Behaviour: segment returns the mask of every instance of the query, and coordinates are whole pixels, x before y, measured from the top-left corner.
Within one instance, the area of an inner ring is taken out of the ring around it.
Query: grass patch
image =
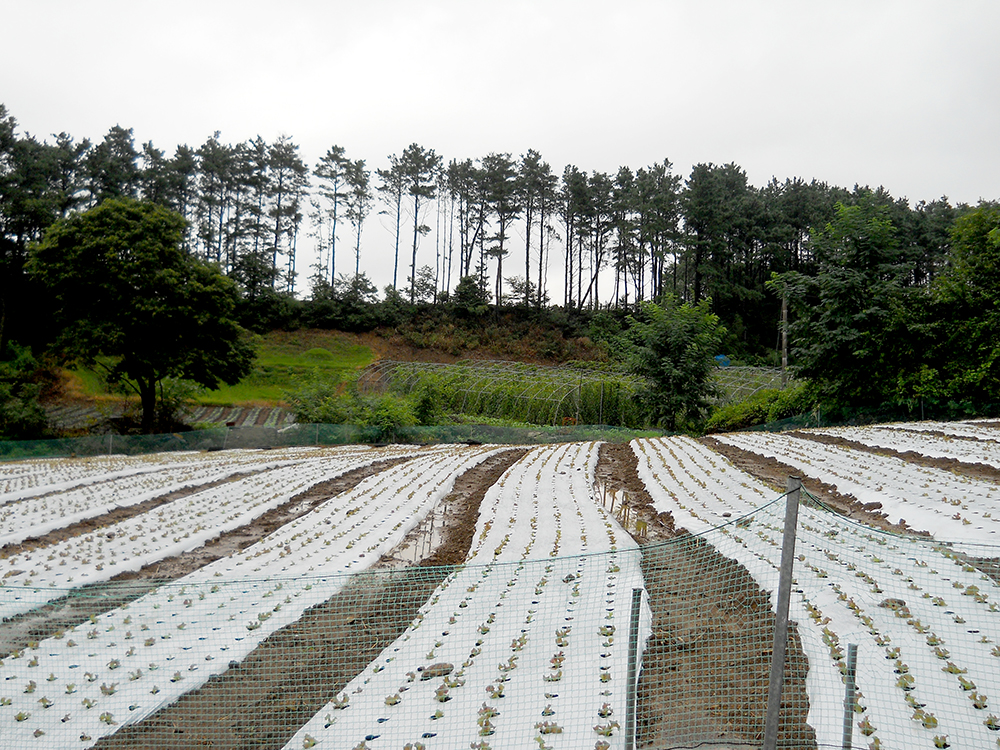
[[[336,376],[365,367],[373,359],[370,348],[352,343],[341,333],[329,331],[303,330],[294,332],[276,331],[260,336],[258,358],[253,371],[237,384],[201,393],[197,398],[197,402],[208,405],[262,405],[282,402],[285,392],[293,388],[296,381],[309,375],[324,374]]]
[[[331,331],[304,330],[291,332],[277,331],[258,337],[257,358],[253,372],[236,384],[223,386],[215,390],[202,390],[194,400],[203,405],[275,405],[283,402],[285,392],[293,388],[296,381],[313,374],[337,376],[365,367],[373,358],[370,348],[352,343],[344,334]],[[67,371],[67,385],[74,395],[89,398],[102,398],[108,395],[103,380],[98,372],[83,367]]]
[[[103,397],[108,395],[103,379],[97,371],[82,367],[63,370],[63,388],[69,396],[76,398],[90,398]]]

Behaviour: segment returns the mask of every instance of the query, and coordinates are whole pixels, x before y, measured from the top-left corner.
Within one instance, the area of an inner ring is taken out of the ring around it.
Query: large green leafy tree
[[[186,378],[210,389],[222,382],[233,383],[249,372],[255,354],[234,316],[239,297],[235,284],[210,265],[184,253],[180,248],[186,223],[178,214],[151,203],[120,197],[53,224],[32,250],[26,269],[51,293],[55,316],[61,330],[54,347],[67,361],[106,367],[110,379],[130,384],[141,398],[143,430],[150,431],[156,426],[157,403],[162,399],[165,378]]]
[[[947,267],[932,286],[934,307],[934,343],[931,365],[923,371],[925,389],[933,384],[932,395],[995,404],[1000,396],[1000,203],[982,203],[976,208],[957,219],[951,232],[951,247]]]
[[[712,376],[714,358],[726,333],[717,316],[710,312],[708,299],[695,304],[677,302],[676,298],[666,295],[660,303],[642,302],[638,315],[628,317],[629,327],[625,335],[630,345],[629,359],[633,372],[648,379],[649,385],[642,397],[652,422],[669,430],[697,421],[707,413],[716,388]]]
[[[907,324],[913,319],[913,306],[921,301],[921,291],[907,289],[910,268],[901,255],[897,234],[886,207],[870,194],[861,194],[853,206],[838,202],[834,219],[811,237],[817,264],[817,275],[809,278],[793,271],[782,275],[778,284],[793,308],[790,336],[798,375],[809,380],[823,403],[838,406],[875,405],[895,398],[899,368],[912,358],[910,337],[917,332]]]

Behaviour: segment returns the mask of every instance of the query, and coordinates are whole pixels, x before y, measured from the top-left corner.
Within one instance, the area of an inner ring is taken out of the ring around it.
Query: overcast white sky
[[[133,128],[137,145],[149,140],[170,154],[180,142],[197,147],[218,129],[224,142],[289,134],[310,166],[334,143],[376,168],[413,141],[437,151],[445,160],[535,149],[559,172],[569,162],[586,171],[644,167],[667,157],[684,177],[696,162],[739,163],[754,185],[795,176],[851,187],[856,183],[882,186],[913,203],[946,195],[955,203],[1000,198],[1000,3],[995,0],[847,0],[531,1],[477,2],[473,0],[170,0],[0,0],[0,99],[25,131],[42,138],[61,131],[97,141],[115,124]],[[373,216],[365,234],[373,243],[384,231]],[[385,278],[363,261],[381,287]],[[433,262],[432,244],[421,262]]]

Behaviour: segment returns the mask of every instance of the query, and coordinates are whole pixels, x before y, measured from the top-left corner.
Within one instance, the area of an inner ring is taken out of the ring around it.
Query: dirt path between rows
[[[637,747],[658,750],[679,747],[732,747],[745,745],[758,748],[763,737],[774,621],[768,594],[759,587],[745,568],[715,551],[708,543],[676,527],[669,513],[657,513],[637,471],[638,459],[628,444],[602,446],[597,475],[628,491],[630,500],[647,522],[649,531],[642,540],[642,572],[653,615],[653,632],[643,653],[637,705]],[[790,628],[779,747],[815,748],[815,732],[806,722],[809,705],[805,685],[808,664],[794,625]]]
[[[439,583],[466,557],[472,543],[482,499],[489,487],[529,449],[513,449],[498,454],[459,476],[451,493],[442,502],[449,509],[447,531],[433,553],[418,564],[399,569],[400,552],[393,551],[383,557],[372,572],[353,576],[349,584],[325,603],[306,611],[299,620],[273,634],[238,664],[231,664],[229,670],[160,712],[97,743],[96,748],[147,750],[205,747],[226,750],[259,750],[282,747],[295,732],[363,670],[376,655],[402,633]]]
[[[97,615],[136,599],[163,583],[183,576],[209,563],[247,547],[263,538],[281,526],[308,512],[337,494],[353,488],[364,479],[408,459],[404,457],[383,460],[345,473],[333,479],[315,485],[246,525],[225,533],[186,553],[158,561],[135,571],[119,574],[108,581],[81,587],[70,594],[29,612],[3,621],[0,625],[0,653],[7,654],[48,637]],[[27,541],[15,547],[32,549],[95,530],[138,513],[131,513],[121,516],[114,511],[98,518],[106,519],[106,523],[95,526],[92,519]],[[186,496],[249,475],[242,473],[226,479],[173,492],[146,502],[151,504],[146,510]],[[130,511],[145,504],[117,510]]]

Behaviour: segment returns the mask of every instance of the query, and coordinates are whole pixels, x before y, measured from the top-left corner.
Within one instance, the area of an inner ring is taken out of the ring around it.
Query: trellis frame
[[[605,390],[638,386],[641,380],[625,373],[570,367],[554,367],[499,360],[468,360],[453,364],[380,360],[363,369],[358,382],[359,390],[369,393],[385,393],[392,391],[410,395],[427,377],[437,375],[443,379],[460,377],[465,381],[454,390],[461,395],[460,412],[480,402],[500,384],[514,387],[503,388],[514,400],[526,403],[526,413],[531,414],[535,404],[545,404],[539,412],[551,414],[551,424],[556,425],[562,418],[580,424],[582,393],[587,386],[599,389],[598,424],[604,424],[606,415]]]

